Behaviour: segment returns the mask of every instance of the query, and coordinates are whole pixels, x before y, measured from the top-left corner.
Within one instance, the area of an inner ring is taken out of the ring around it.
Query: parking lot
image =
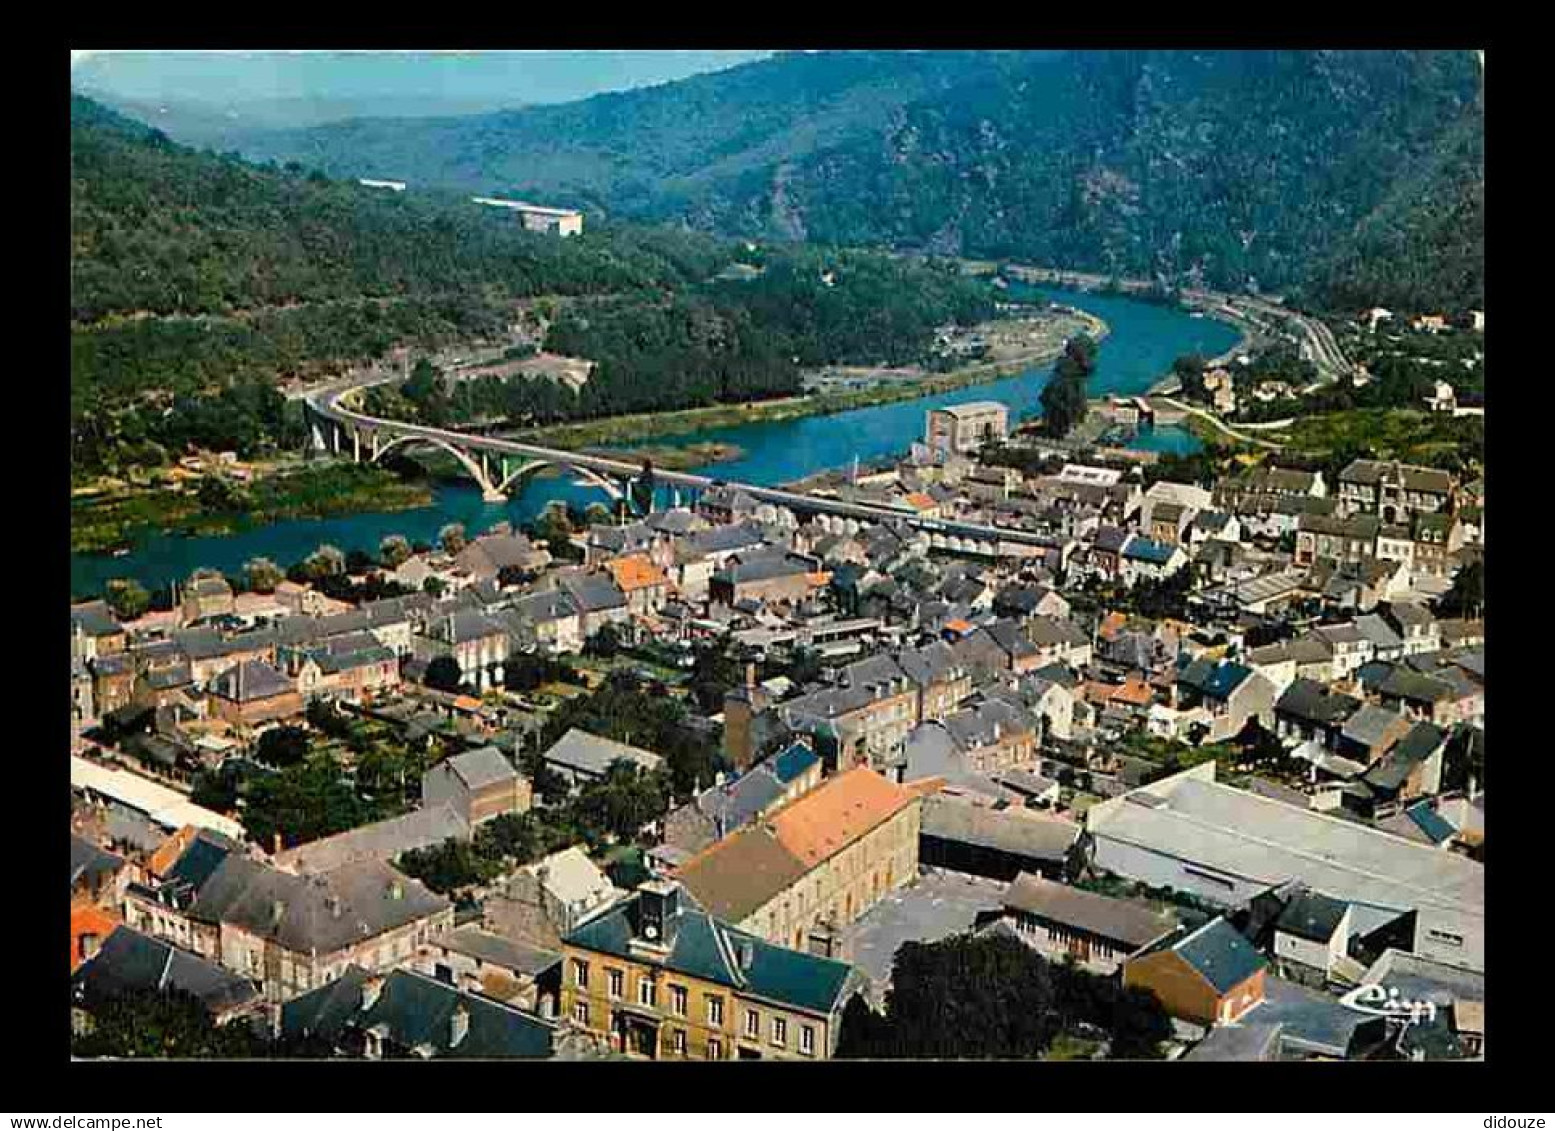
[[[971,928],[979,912],[998,909],[1005,884],[996,881],[932,869],[910,886],[892,893],[848,929],[846,941],[850,947],[850,960],[872,978],[872,994],[878,1003],[888,985],[892,961],[898,947],[905,941],[934,942]]]

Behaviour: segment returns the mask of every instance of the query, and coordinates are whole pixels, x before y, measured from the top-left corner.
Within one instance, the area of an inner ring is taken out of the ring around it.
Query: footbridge
[[[377,462],[393,451],[419,444],[447,452],[478,485],[487,501],[501,501],[534,473],[553,467],[591,483],[613,499],[630,500],[641,467],[608,457],[369,416],[356,407],[359,394],[367,388],[398,378],[375,377],[358,383],[312,391],[303,398],[311,442],[316,449],[350,457],[357,462]],[[932,548],[981,556],[1026,556],[1052,545],[1051,540],[1033,532],[923,517],[910,511],[719,479],[697,473],[655,469],[654,480],[691,502],[713,487],[732,487],[756,500],[800,515],[825,517],[840,530],[866,523],[896,522],[927,532]]]

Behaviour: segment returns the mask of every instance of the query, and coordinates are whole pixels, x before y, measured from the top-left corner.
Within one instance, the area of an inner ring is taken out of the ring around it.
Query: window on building
[[[575,1022],[581,1025],[589,1025],[589,1004],[584,1001],[579,1001],[574,1004],[572,1015]]]
[[[574,959],[573,963],[574,985],[580,988],[588,988],[588,983],[589,967],[587,962],[582,960]]]
[[[707,1045],[707,1059],[718,1060],[723,1058],[723,1048],[721,1040],[717,1038],[709,1038]]]
[[[688,992],[686,987],[673,985],[669,987],[671,1009],[677,1016],[686,1016],[688,1011]]]
[[[620,998],[624,993],[624,972],[618,969],[609,969],[607,973],[608,979],[608,991],[611,998]]]
[[[772,1043],[777,1046],[782,1047],[786,1045],[787,1035],[787,1019],[780,1017],[774,1017],[772,1021]]]
[[[656,984],[646,977],[642,977],[638,984],[638,993],[639,1003],[644,1006],[652,1007],[656,1006]]]
[[[802,1025],[800,1031],[800,1051],[807,1055],[813,1055],[815,1050],[815,1028],[810,1025]]]
[[[686,1055],[687,1049],[687,1034],[685,1030],[681,1029],[677,1029],[672,1032],[672,1047],[675,1054],[682,1056]]]
[[[723,999],[717,996],[709,995],[706,999],[707,1023],[714,1025],[722,1025],[724,1020]]]
[[[752,1009],[748,1009],[745,1014],[745,1022],[744,1033],[747,1038],[759,1039],[760,1033],[760,1020],[759,1011]]]

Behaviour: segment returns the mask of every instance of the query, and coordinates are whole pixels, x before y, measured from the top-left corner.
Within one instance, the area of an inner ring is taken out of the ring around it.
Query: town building
[[[1173,887],[1227,907],[1235,906],[1276,884],[1294,880],[1352,906],[1352,931],[1363,935],[1414,914],[1414,952],[1474,969],[1484,969],[1484,873],[1482,864],[1349,821],[1217,783],[1214,763],[1206,763],[1099,803],[1085,813],[1092,866],[1156,887]]]
[[[131,927],[153,929],[178,920],[195,953],[259,983],[267,1002],[282,1003],[337,979],[353,964],[378,972],[406,961],[419,945],[453,926],[453,903],[377,860],[359,860],[322,873],[292,874],[235,853],[227,856],[201,885],[186,909],[168,909],[155,919],[133,900],[126,904],[126,921]]]
[[[407,968],[377,972],[352,964],[335,980],[285,1003],[280,1012],[280,1033],[288,1038],[311,1038],[325,1043],[339,1055],[375,1060],[400,1058],[543,1059],[553,1056],[556,1027],[524,1010],[448,984]]]
[[[605,1046],[634,1058],[686,1060],[786,1059],[823,1060],[835,1054],[843,1009],[862,984],[863,975],[846,963],[784,947],[724,922],[703,909],[678,882],[659,880],[642,884],[631,897],[568,934],[563,944],[562,1019],[576,1030],[595,1035]]]
[[[708,912],[774,943],[800,950],[811,948],[818,933],[836,932],[852,923],[892,891],[917,879],[920,811],[920,797],[862,765],[846,771],[737,832],[706,847],[674,872],[676,877]]]
[[[498,816],[527,812],[532,802],[531,784],[498,749],[488,746],[449,757],[430,768],[422,775],[421,802],[423,807],[450,806],[463,822],[472,827]]]
[[[472,201],[479,204],[507,209],[515,214],[526,231],[558,235],[563,237],[581,234],[583,227],[583,213],[579,211],[541,206],[524,202],[482,197],[471,197]]]
[[[1364,513],[1376,516],[1388,524],[1402,523],[1419,513],[1438,513],[1450,509],[1454,492],[1454,478],[1445,471],[1392,461],[1356,459],[1339,474],[1336,494],[1341,515]]]
[[[948,406],[927,412],[925,443],[931,451],[943,455],[972,453],[989,443],[1003,443],[1008,433],[1008,409],[1004,404],[992,401],[981,401]]]
[[[1124,987],[1144,989],[1154,993],[1170,1016],[1207,1028],[1234,1023],[1263,1000],[1265,973],[1269,964],[1225,918],[1212,918],[1196,929],[1180,927],[1128,958],[1122,966]]]
[[[604,778],[613,763],[624,761],[646,772],[652,772],[664,764],[660,755],[572,727],[543,754],[545,764],[566,779],[571,786],[576,787],[588,781]]]
[[[1024,873],[1011,882],[1002,896],[1003,915],[1021,939],[1055,962],[1070,958],[1093,973],[1106,975],[1115,972],[1126,958],[1175,929],[1178,921],[1172,916],[1146,904],[1117,899]]]

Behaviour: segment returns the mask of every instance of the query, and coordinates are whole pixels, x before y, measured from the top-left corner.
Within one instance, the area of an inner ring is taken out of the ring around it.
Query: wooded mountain
[[[1200,279],[1218,287],[1301,288],[1309,301],[1462,307],[1480,305],[1482,147],[1479,64],[1470,51],[800,52],[652,88],[505,113],[422,121],[368,119],[232,138],[244,152],[343,174],[388,177],[460,190],[508,193],[614,216],[671,221],[742,236],[904,247],[983,257],[1009,257],[1122,274]]]
[[[602,221],[569,238],[527,232],[509,215],[440,191],[385,192],[293,166],[268,167],[175,144],[160,132],[77,96],[72,105],[72,409],[76,467],[85,471],[157,464],[190,444],[249,452],[292,439],[297,421],[274,388],[277,379],[335,372],[403,345],[421,350],[505,334],[520,300],[541,296],[554,315],[545,345],[598,362],[582,393],[517,377],[496,401],[516,418],[571,419],[790,395],[800,391],[799,365],[917,361],[928,353],[936,327],[991,318],[994,290],[949,264],[861,251],[791,246],[761,248],[678,227]],[[745,275],[725,277],[736,258],[745,262]]]

